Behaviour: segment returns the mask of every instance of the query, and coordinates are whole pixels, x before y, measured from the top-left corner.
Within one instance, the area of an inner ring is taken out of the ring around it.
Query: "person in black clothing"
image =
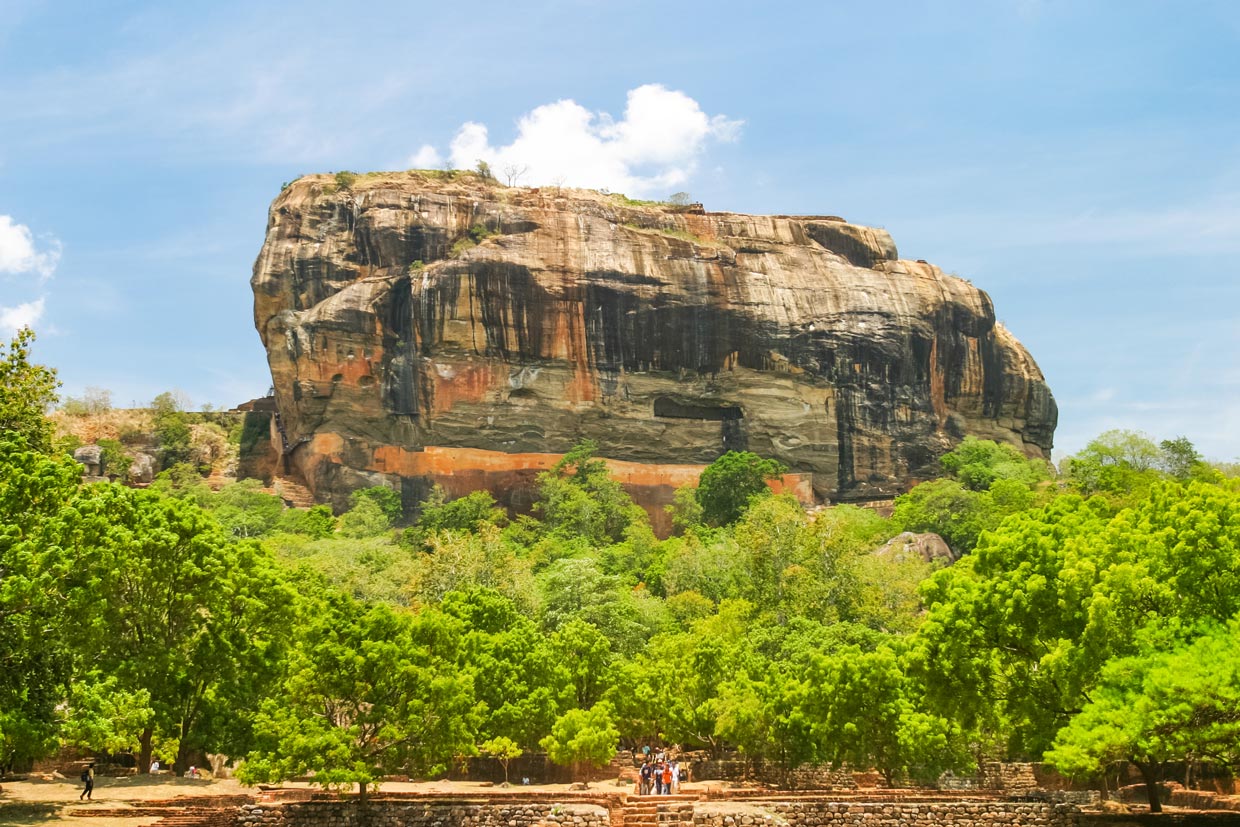
[[[640,795],[650,795],[653,772],[652,764],[647,759],[643,764],[640,770]]]
[[[83,792],[79,797],[79,801],[83,799],[92,800],[92,795],[93,791],[95,774],[94,769],[94,764],[92,761],[87,768],[83,771],[81,778],[85,785]]]

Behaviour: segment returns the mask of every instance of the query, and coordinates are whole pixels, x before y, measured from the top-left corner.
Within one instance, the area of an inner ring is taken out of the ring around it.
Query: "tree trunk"
[[[188,768],[189,752],[190,748],[186,740],[182,739],[178,745],[178,751],[174,763],[174,771],[177,776],[182,776],[187,772]]]
[[[139,773],[148,774],[152,761],[152,750],[153,728],[148,726],[143,731],[140,736],[140,748],[137,768]]]
[[[1160,798],[1161,786],[1162,764],[1156,762],[1144,763],[1133,761],[1140,771],[1146,787],[1150,813],[1162,813],[1162,807]]]

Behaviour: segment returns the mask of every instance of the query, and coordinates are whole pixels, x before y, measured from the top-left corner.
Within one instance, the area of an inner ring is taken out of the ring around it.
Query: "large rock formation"
[[[284,188],[271,207],[266,241],[254,267],[255,319],[270,361],[286,458],[320,499],[339,503],[356,486],[399,485],[411,506],[437,481],[454,494],[485,486],[514,508],[528,504],[534,475],[583,438],[592,438],[639,500],[653,509],[727,448],[746,449],[784,461],[793,473],[783,482],[805,499],[864,500],[891,496],[937,471],[936,458],[967,434],[1013,443],[1030,455],[1049,456],[1057,412],[1050,392],[1028,351],[999,324],[986,293],[924,261],[901,261],[887,232],[821,216],[753,216],[643,203],[589,191],[501,187],[470,174],[388,173],[356,177],[307,176]]]

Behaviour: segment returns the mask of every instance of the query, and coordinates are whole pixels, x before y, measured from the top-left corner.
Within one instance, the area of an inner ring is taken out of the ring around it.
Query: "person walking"
[[[663,794],[670,795],[672,791],[672,775],[671,762],[664,762],[662,771],[663,787]]]
[[[78,800],[92,800],[92,796],[95,777],[94,762],[91,762],[86,769],[84,769],[81,775],[81,779],[85,785],[83,791]]]

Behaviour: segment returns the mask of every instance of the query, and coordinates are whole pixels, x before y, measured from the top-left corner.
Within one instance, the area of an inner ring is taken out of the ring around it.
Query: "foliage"
[[[494,525],[483,523],[476,532],[446,531],[435,534],[429,539],[429,552],[415,554],[408,590],[423,603],[434,604],[453,591],[468,591],[478,587],[495,589],[526,608],[531,608],[533,584],[528,562],[518,558]]]
[[[697,502],[701,507],[703,520],[712,525],[728,525],[738,520],[752,497],[770,493],[765,481],[781,476],[787,469],[776,460],[766,460],[750,452],[728,451],[709,465],[701,474],[696,495]]]
[[[64,719],[60,739],[65,743],[97,752],[114,754],[133,751],[140,746],[138,735],[153,723],[154,716],[149,691],[145,689],[127,690],[120,686],[116,678],[104,678],[96,673],[80,678],[70,689],[68,700],[62,712]]]
[[[31,448],[44,452],[51,451],[53,429],[45,414],[57,400],[56,390],[60,385],[54,370],[30,361],[30,349],[35,337],[33,331],[28,327],[20,330],[7,346],[0,340],[0,432],[23,436]]]
[[[815,656],[805,681],[805,712],[813,722],[811,729],[822,756],[836,765],[873,766],[881,771],[889,787],[895,785],[896,778],[914,772],[924,781],[936,778],[944,769],[965,767],[969,761],[962,732],[951,721],[918,708],[915,684],[908,679],[891,647],[883,647],[868,653],[853,647],[830,656]]]
[[[477,731],[480,738],[507,738],[524,748],[536,748],[539,739],[549,731],[560,711],[572,705],[571,664],[564,661],[564,649],[542,634],[533,620],[522,614],[514,601],[491,589],[474,589],[467,592],[453,592],[445,595],[442,606],[444,612],[462,621],[466,628],[461,645],[461,667],[473,673],[476,698],[485,710]]]
[[[246,479],[224,485],[216,494],[204,496],[201,500],[203,505],[214,517],[225,531],[234,537],[247,538],[264,536],[274,531],[283,518],[284,505],[278,496],[264,492],[258,480]]]
[[[563,537],[579,537],[594,545],[621,541],[631,523],[646,520],[645,512],[633,503],[621,486],[610,474],[604,461],[594,458],[598,446],[592,440],[583,440],[549,470],[538,475],[539,500],[534,507],[548,530]]]
[[[1095,775],[1117,760],[1128,760],[1140,769],[1146,783],[1151,811],[1160,811],[1157,789],[1168,763],[1189,756],[1231,767],[1240,755],[1240,626],[1233,621],[1229,629],[1218,629],[1175,651],[1149,651],[1110,662],[1104,669],[1087,705],[1057,736],[1045,758],[1068,776]]]
[[[61,403],[60,410],[69,416],[78,417],[97,416],[108,412],[112,409],[111,391],[96,387],[87,387],[82,397],[68,397]]]
[[[1115,513],[1103,498],[1059,497],[1045,507],[1011,517],[983,539],[972,556],[930,578],[923,592],[930,611],[919,631],[915,658],[937,708],[953,712],[968,726],[983,725],[1009,733],[1012,753],[1036,755],[1049,746],[1057,731],[1085,704],[1109,660],[1134,655],[1141,637],[1169,642],[1190,640],[1202,625],[1225,623],[1240,610],[1240,493],[1228,488],[1194,482],[1187,487],[1165,483],[1153,486],[1134,506]]]
[[[350,171],[341,171],[334,174],[334,179],[337,187],[341,189],[350,189],[359,176],[355,173]]]
[[[405,531],[402,540],[404,544],[429,550],[428,539],[443,531],[480,531],[484,525],[503,527],[508,523],[507,513],[498,506],[492,495],[487,491],[475,491],[463,497],[449,501],[445,491],[440,486],[434,486],[429,496],[422,504],[420,513],[414,527]]]
[[[511,761],[522,756],[525,752],[514,742],[505,736],[498,736],[480,744],[480,752],[494,758],[500,762],[504,770],[504,786],[509,785],[509,766]]]
[[[188,462],[191,457],[191,434],[182,401],[174,392],[165,392],[158,395],[151,403],[154,424],[153,429],[160,448],[160,465],[162,471],[180,463]]]
[[[1012,445],[967,436],[957,447],[940,458],[941,465],[968,489],[974,491],[986,491],[998,480],[1014,480],[1030,487],[1049,479],[1049,466],[1044,460],[1027,458]]]
[[[399,772],[432,775],[442,772],[457,755],[472,753],[477,719],[471,680],[454,669],[455,642],[459,637],[459,624],[442,614],[427,612],[414,616],[381,605],[369,608],[348,598],[331,596],[310,616],[291,656],[280,695],[265,702],[256,722],[257,745],[237,775],[246,783],[277,781],[313,772],[315,783],[326,786],[358,784],[363,796],[382,776]]]
[[[308,509],[288,508],[282,511],[276,523],[275,529],[282,532],[302,535],[315,539],[323,539],[331,536],[336,531],[336,519],[328,505],[315,505]]]
[[[308,586],[311,590],[336,589],[359,600],[406,606],[410,601],[410,584],[416,573],[416,563],[386,535],[353,540],[337,534],[319,538],[295,534],[273,534],[263,540],[264,544],[285,567],[313,586]]]
[[[0,770],[41,755],[54,744],[57,722],[56,709],[72,673],[73,652],[65,638],[67,619],[63,616],[68,575],[74,563],[59,546],[42,541],[48,524],[56,519],[65,502],[76,494],[81,467],[66,457],[49,456],[33,449],[25,436],[17,432],[0,432]],[[38,428],[26,430],[38,436]]]
[[[374,497],[357,497],[352,499],[352,507],[339,518],[338,524],[340,535],[353,539],[362,539],[376,537],[386,534],[391,530],[391,522],[383,507]]]
[[[101,450],[101,460],[102,470],[105,475],[114,477],[123,483],[129,479],[129,472],[133,459],[118,440],[100,439],[96,443]]]
[[[571,709],[556,721],[550,734],[539,742],[554,763],[577,768],[587,765],[603,767],[614,757],[619,735],[613,721],[613,711],[609,703],[601,702],[588,709]]]
[[[362,500],[370,500],[377,504],[390,525],[398,524],[403,518],[403,508],[401,495],[399,491],[383,486],[377,486],[363,489],[359,489],[351,493],[349,498],[350,506],[355,508]]]
[[[85,487],[46,529],[43,540],[64,549],[74,560],[65,612],[79,621],[67,632],[76,649],[84,654],[83,666],[116,679],[121,691],[150,693],[153,721],[141,734],[142,766],[149,762],[151,737],[157,732],[175,738],[180,744],[179,766],[193,748],[214,748],[214,734],[203,728],[210,708],[217,703],[241,711],[259,694],[281,647],[292,597],[264,552],[253,545],[230,544],[193,504],[103,483]]]
[[[998,478],[984,491],[973,491],[954,480],[941,479],[923,483],[895,500],[893,522],[904,531],[937,533],[959,555],[967,554],[975,547],[984,532],[997,528],[1007,516],[1025,511],[1036,503],[1036,496],[1022,481]]]

